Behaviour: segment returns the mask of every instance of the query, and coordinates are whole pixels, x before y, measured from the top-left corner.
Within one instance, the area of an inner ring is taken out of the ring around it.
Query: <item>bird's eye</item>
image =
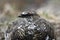
[[[21,15],[27,15],[29,13],[25,12],[22,12]]]

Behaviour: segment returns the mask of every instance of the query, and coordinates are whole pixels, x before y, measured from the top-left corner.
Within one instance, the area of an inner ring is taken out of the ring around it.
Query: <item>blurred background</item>
[[[20,15],[21,12],[29,9],[33,9],[36,10],[37,14],[39,14],[43,18],[50,22],[54,25],[55,35],[56,35],[56,38],[57,40],[60,40],[60,0],[0,0],[0,35],[1,35],[3,32],[5,32],[10,22],[10,23],[16,19],[18,15]],[[1,32],[2,32],[2,33]],[[0,36],[1,37],[1,36]]]

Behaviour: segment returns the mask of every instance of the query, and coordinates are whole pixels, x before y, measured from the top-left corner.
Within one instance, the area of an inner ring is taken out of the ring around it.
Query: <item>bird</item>
[[[18,25],[16,29],[13,33],[12,31],[11,40],[53,40],[54,38],[54,29],[51,27],[53,27],[49,22],[42,18],[35,12],[30,12],[32,11],[28,12],[25,11],[25,13],[21,12],[23,13],[19,16],[17,17],[21,19],[19,19],[20,24],[19,28]],[[17,24],[18,24],[18,23],[17,22]]]

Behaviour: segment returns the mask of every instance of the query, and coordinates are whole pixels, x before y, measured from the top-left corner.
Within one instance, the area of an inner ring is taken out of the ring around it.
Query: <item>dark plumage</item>
[[[50,40],[54,39],[54,31],[52,27],[53,27],[49,22],[44,19],[42,19],[39,15],[35,14],[35,15],[32,13],[25,12],[27,13],[25,14],[20,15],[19,19],[20,17],[19,21],[20,23],[17,22],[17,24],[21,25],[16,27],[18,28],[15,29],[15,31],[13,31],[11,36],[11,40]],[[36,13],[35,11],[34,13]],[[28,15],[29,15],[29,16],[28,17]],[[32,15],[34,16],[31,16]]]

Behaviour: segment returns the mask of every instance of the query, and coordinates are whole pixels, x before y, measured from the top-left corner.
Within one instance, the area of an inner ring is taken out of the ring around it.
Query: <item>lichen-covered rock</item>
[[[23,12],[16,21],[12,22],[12,28],[10,28],[5,32],[7,33],[11,33],[11,37],[10,35],[11,39],[12,40],[53,40],[54,38],[54,31],[53,27],[49,22],[42,18],[34,12],[30,12],[32,11],[28,12]],[[9,29],[10,29],[10,30],[9,31]]]

